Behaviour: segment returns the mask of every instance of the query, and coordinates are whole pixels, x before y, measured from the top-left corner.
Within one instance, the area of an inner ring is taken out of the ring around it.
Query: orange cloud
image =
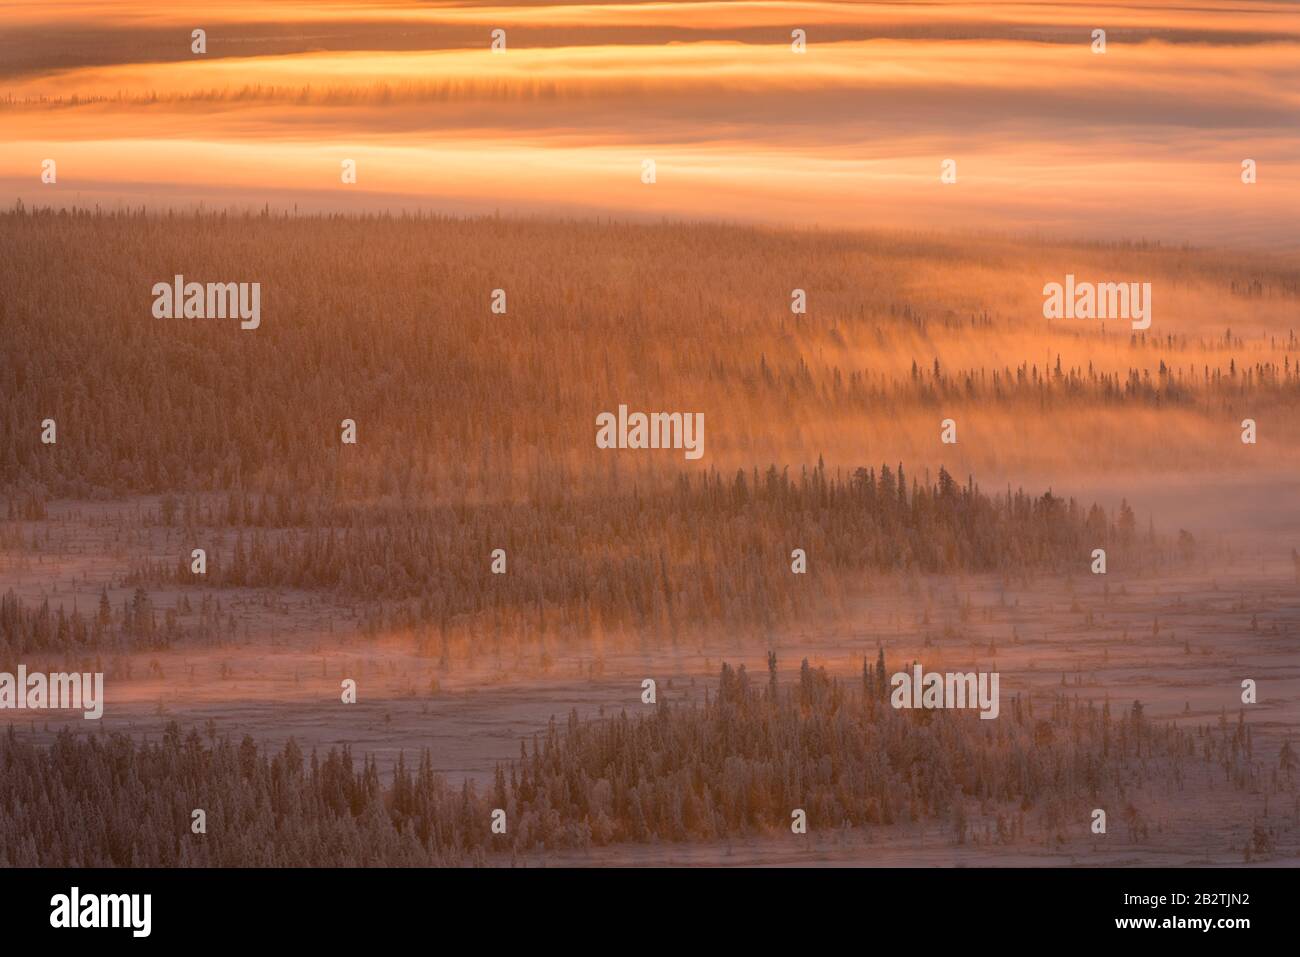
[[[403,206],[686,216],[839,225],[910,225],[1294,245],[1293,224],[1300,200],[1298,20],[1288,6],[1251,2],[1229,10],[1193,5],[716,3],[466,6],[277,3],[203,8],[215,47],[222,22],[332,23],[468,22],[630,27],[646,31],[687,22],[696,28],[772,26],[772,42],[598,42],[488,50],[487,37],[473,49],[317,50],[248,56],[189,56],[187,32],[160,63],[140,49],[131,61],[23,73],[6,82],[0,114],[9,148],[0,159],[0,185],[32,202],[106,200],[295,202],[314,207]],[[127,3],[106,7],[62,3],[55,10],[102,25],[186,25],[198,10]],[[790,23],[911,27],[918,36],[817,42],[797,56],[786,38]],[[1201,31],[1197,41],[1124,40],[1124,30],[1155,29]],[[1090,52],[1086,25],[1101,17],[1112,36],[1104,57]],[[57,158],[60,182],[47,187],[37,179],[42,159]],[[358,184],[345,188],[337,174],[342,159],[358,160]],[[1246,157],[1259,163],[1259,182],[1247,189],[1238,175]],[[955,159],[959,181],[941,184],[940,162]],[[645,158],[658,165],[653,187],[639,181]]]

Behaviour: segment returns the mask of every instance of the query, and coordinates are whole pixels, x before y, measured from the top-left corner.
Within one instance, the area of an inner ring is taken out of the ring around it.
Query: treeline
[[[867,234],[795,233],[707,224],[650,225],[376,216],[307,217],[28,211],[0,212],[0,329],[0,489],[82,499],[130,493],[242,488],[349,494],[357,499],[407,495],[439,501],[519,500],[543,488],[607,488],[617,458],[626,479],[671,478],[685,466],[679,454],[619,456],[595,449],[595,415],[618,407],[704,411],[708,461],[731,468],[788,456],[788,449],[838,451],[821,444],[873,424],[937,433],[940,408],[956,405],[1042,418],[1042,410],[1117,404],[1205,406],[1216,419],[1249,396],[1250,415],[1276,421],[1300,396],[1294,333],[1273,343],[1192,342],[1142,335],[1120,352],[1132,363],[1125,373],[1036,363],[1090,344],[1066,326],[1022,340],[1024,311],[986,271],[1039,269],[1041,252],[1029,244],[1003,246],[992,264],[983,245]],[[1210,269],[1230,321],[1234,303],[1254,314],[1261,300],[1294,301],[1297,275],[1289,265],[1190,252],[1128,250],[1161,274]],[[240,331],[237,320],[154,318],[151,288],[180,274],[189,282],[260,282],[263,320],[255,331]],[[1004,343],[1024,342],[1016,363],[939,367],[940,343],[959,330],[958,355],[1005,329]],[[971,270],[977,292],[933,292],[921,278],[937,256],[949,270]],[[791,290],[798,286],[812,296],[809,315],[791,314]],[[343,419],[357,422],[357,445],[339,442]],[[1115,340],[1095,337],[1096,351],[1114,360]],[[57,443],[40,441],[45,419],[57,422]],[[505,314],[491,311],[496,288],[505,293]]]
[[[952,843],[1067,845],[1088,840],[1091,808],[1109,809],[1113,827],[1140,843],[1162,822],[1158,811],[1142,806],[1143,789],[1176,789],[1190,773],[1218,773],[1236,790],[1294,793],[1294,759],[1270,771],[1252,756],[1250,728],[1239,722],[1189,731],[1147,720],[1139,703],[1117,711],[1060,696],[1036,711],[1032,700],[1013,697],[993,722],[962,711],[901,711],[889,706],[886,662],[864,663],[862,682],[834,680],[805,662],[797,682],[781,685],[773,655],[764,681],[724,664],[716,691],[697,704],[661,703],[648,714],[579,721],[576,714],[520,747],[520,758],[499,767],[490,787],[453,786],[433,771],[427,750],[413,765],[402,758],[386,784],[371,758],[356,759],[347,747],[306,755],[292,739],[278,753],[266,753],[248,736],[239,743],[170,725],[159,741],[141,743],[124,734],[61,735],[48,747],[31,744],[11,728],[0,739],[0,866],[385,866],[505,863],[518,853],[652,841],[703,842],[768,834],[801,840],[789,831],[793,810],[804,810],[810,831],[938,821]],[[1286,824],[1275,818],[1262,830],[1270,848]],[[491,831],[496,810],[504,811],[505,834]],[[202,810],[206,833],[194,833],[195,810]]]
[[[145,589],[137,587],[131,597],[115,607],[104,589],[94,610],[83,613],[80,609],[52,608],[47,597],[37,606],[22,602],[12,589],[0,597],[0,666],[15,662],[32,653],[76,655],[85,652],[139,651],[166,648],[181,640],[212,642],[223,636],[220,601],[207,596],[201,601],[197,622],[182,624],[179,617],[194,612],[186,597],[179,607],[159,612]]]
[[[163,508],[163,521],[194,521],[185,536],[198,548],[212,541],[205,576],[193,575],[188,544],[174,559],[140,563],[127,581],[143,583],[329,589],[348,599],[382,604],[375,627],[431,627],[442,633],[465,628],[511,635],[651,627],[670,635],[687,624],[761,628],[812,617],[836,603],[850,584],[858,594],[868,575],[902,573],[998,572],[1008,575],[1088,569],[1093,549],[1106,548],[1110,570],[1160,561],[1160,545],[1138,527],[1127,503],[1114,515],[1050,494],[986,494],[971,480],[959,485],[942,467],[933,481],[922,482],[899,466],[832,474],[821,464],[796,475],[776,469],[682,475],[672,490],[610,494],[604,497],[458,507],[295,507],[288,498],[231,494],[204,508],[195,500]],[[806,558],[806,574],[794,572]]]
[[[1129,368],[1125,373],[1101,371],[1093,366],[1063,366],[1059,353],[1054,364],[1041,366],[1028,360],[1014,368],[963,368],[944,370],[936,358],[931,366],[919,366],[914,360],[908,381],[913,395],[933,402],[977,398],[993,402],[1022,402],[1029,399],[1045,410],[1085,401],[1091,404],[1198,405],[1245,396],[1268,397],[1283,404],[1300,399],[1300,363],[1285,355],[1281,363],[1265,361],[1239,365],[1231,358],[1226,368],[1188,360],[1177,366],[1161,358],[1155,368]],[[850,372],[844,380],[844,400],[867,406],[897,398],[907,390],[898,382],[871,379],[862,373]],[[1287,339],[1286,348],[1300,351],[1293,332]]]

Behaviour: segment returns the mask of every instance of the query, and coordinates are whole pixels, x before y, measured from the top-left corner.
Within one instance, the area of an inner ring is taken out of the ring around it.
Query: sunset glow
[[[2,82],[0,188],[29,202],[354,208],[694,217],[806,225],[938,227],[1236,243],[1254,237],[1290,245],[1300,204],[1300,18],[1286,4],[1102,5],[1086,16],[1075,5],[703,3],[478,6],[410,4],[235,4],[160,12],[140,3],[6,7],[2,43],[15,51]],[[53,53],[47,29],[72,18],[87,37],[74,53]],[[1244,201],[1236,175],[1244,145],[1267,172]],[[343,195],[334,187],[341,158],[359,161],[358,187]],[[1089,52],[1090,16],[1104,21],[1111,43],[1105,58]],[[42,189],[32,173],[50,155],[60,158],[58,189]],[[943,191],[937,172],[942,159],[961,156],[960,186]],[[637,177],[644,158],[658,166],[656,189],[648,192]],[[190,53],[190,29],[207,30],[207,54]],[[808,52],[792,55],[790,33],[807,30]],[[490,51],[492,29],[510,37],[505,53]]]

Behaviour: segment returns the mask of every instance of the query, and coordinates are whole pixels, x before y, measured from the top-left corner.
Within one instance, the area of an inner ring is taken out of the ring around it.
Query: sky
[[[807,226],[949,230],[1293,249],[1300,244],[1300,7],[1248,0],[1126,3],[494,3],[53,2],[0,4],[0,201],[45,205],[272,207],[308,210],[392,210],[720,220]],[[1242,183],[1242,162],[1255,160],[1257,182]],[[206,53],[192,52],[194,29],[206,31]],[[56,183],[40,179],[47,159],[56,161]],[[355,162],[356,183],[343,183],[343,161]],[[491,50],[493,30],[505,30],[505,51]],[[955,163],[956,182],[940,179],[945,160]],[[1097,29],[1105,30],[1105,53],[1093,52]],[[805,53],[792,49],[796,29],[806,36]],[[654,183],[643,182],[646,161],[654,161]]]

